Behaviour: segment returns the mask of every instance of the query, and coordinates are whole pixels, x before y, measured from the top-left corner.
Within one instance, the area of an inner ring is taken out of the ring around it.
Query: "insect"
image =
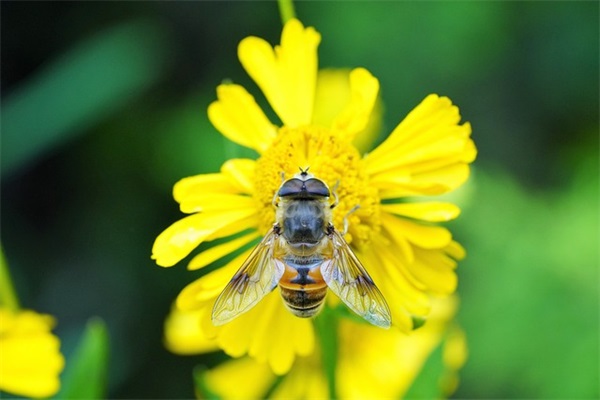
[[[270,230],[245,261],[217,299],[212,311],[213,325],[223,325],[252,308],[278,285],[285,305],[296,316],[306,318],[316,315],[322,309],[328,288],[333,292],[351,309],[373,325],[388,328],[391,323],[390,310],[383,296],[345,240],[342,233],[336,230],[332,223],[332,210],[337,204],[337,197],[334,192],[334,203],[330,204],[330,190],[323,181],[301,169],[300,173],[282,183],[272,201],[276,209],[276,221]]]

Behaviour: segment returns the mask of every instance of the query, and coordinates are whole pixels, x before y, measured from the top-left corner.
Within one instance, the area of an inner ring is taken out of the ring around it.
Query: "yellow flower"
[[[276,398],[295,399],[325,399],[332,398],[355,399],[387,399],[404,397],[429,357],[438,346],[442,345],[444,357],[442,380],[439,384],[438,393],[449,396],[455,388],[457,371],[463,366],[466,356],[466,347],[462,330],[451,322],[456,310],[456,300],[452,298],[436,301],[430,318],[424,326],[408,335],[396,330],[382,330],[346,319],[342,320],[339,328],[337,369],[335,375],[335,396],[330,395],[329,387],[318,352],[310,356],[297,359],[288,375],[279,381],[266,365],[247,358],[229,361],[209,371],[201,372],[201,394],[227,399]],[[233,376],[237,384],[231,385]],[[453,377],[449,385],[448,377]]]
[[[64,366],[64,359],[59,350],[60,340],[50,332],[54,324],[54,319],[47,315],[38,314],[32,311],[12,311],[5,308],[0,308],[0,390],[17,395],[38,398],[51,396],[58,392],[60,385],[59,376]]]
[[[228,400],[261,399],[265,398],[286,400],[297,399],[323,400],[333,398],[329,393],[328,383],[321,366],[319,358],[314,354],[308,357],[297,358],[289,373],[279,381],[267,365],[259,363],[249,357],[228,361],[211,370],[203,372],[198,398],[213,397]],[[233,379],[236,384],[231,384]]]
[[[409,202],[404,199],[444,194],[460,186],[469,176],[469,164],[476,157],[476,149],[470,138],[471,129],[468,123],[460,125],[459,111],[446,96],[429,95],[397,126],[383,143],[363,158],[353,143],[368,125],[379,90],[379,82],[365,68],[356,68],[349,73],[349,99],[334,117],[317,112],[329,102],[327,97],[317,97],[317,50],[321,35],[312,28],[306,28],[297,20],[290,20],[284,27],[280,45],[273,48],[261,38],[249,37],[240,42],[238,53],[241,64],[260,88],[281,121],[281,126],[273,124],[243,87],[235,84],[222,84],[217,89],[217,100],[208,107],[208,116],[214,126],[230,140],[255,150],[259,159],[233,159],[224,163],[220,172],[184,178],[175,185],[173,192],[182,212],[192,214],[173,224],[156,238],[152,256],[160,266],[168,267],[176,264],[202,243],[224,238],[228,239],[195,256],[188,265],[189,270],[200,269],[231,254],[238,254],[235,258],[187,286],[177,298],[176,307],[183,311],[195,311],[200,318],[200,331],[231,356],[240,357],[246,354],[270,365],[275,373],[283,374],[290,370],[296,356],[309,356],[316,346],[312,320],[296,318],[287,311],[276,289],[252,309],[224,326],[214,327],[209,317],[215,300],[250,252],[247,245],[266,233],[276,220],[272,199],[281,182],[281,174],[290,177],[303,167],[332,187],[336,186],[340,202],[333,212],[334,227],[342,228],[344,219],[358,204],[358,209],[348,217],[349,229],[346,238],[390,305],[393,325],[406,332],[412,330],[412,316],[425,316],[430,312],[430,294],[448,295],[455,290],[457,282],[455,273],[456,261],[464,256],[464,251],[447,229],[431,224],[455,218],[460,211],[455,205],[439,201]]]
[[[217,350],[219,349],[214,340],[208,340],[199,323],[202,313],[198,311],[190,311],[184,312],[175,307],[173,309],[165,321],[165,345],[171,352],[182,355],[189,355],[205,353]]]
[[[398,331],[387,331],[372,329],[368,326],[347,320],[341,320],[340,333],[341,350],[336,371],[338,394],[340,398],[349,399],[382,398],[396,398],[403,397],[421,370],[433,350],[445,339],[444,350],[445,357],[444,362],[446,375],[440,391],[444,391],[448,395],[453,392],[457,384],[456,372],[462,367],[466,358],[466,343],[462,330],[450,322],[455,314],[457,305],[453,297],[436,301],[431,314],[424,326],[408,335]]]

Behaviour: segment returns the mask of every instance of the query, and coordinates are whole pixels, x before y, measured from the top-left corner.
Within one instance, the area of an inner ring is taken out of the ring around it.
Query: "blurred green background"
[[[154,237],[181,216],[171,196],[172,185],[181,177],[217,170],[225,158],[239,155],[239,148],[224,140],[207,121],[206,108],[215,97],[215,87],[225,78],[243,84],[266,104],[236,59],[237,44],[245,35],[256,35],[278,43],[281,25],[276,2],[1,2],[1,140],[1,240],[23,305],[58,317],[57,331],[69,363],[89,318],[96,316],[106,321],[110,343],[107,397],[116,398],[192,398],[192,367],[198,364],[214,365],[215,357],[182,357],[169,354],[162,345],[162,324],[172,301],[182,287],[199,275],[181,265],[165,271],[149,259]],[[461,2],[300,2],[295,5],[299,19],[321,31],[320,67],[365,67],[380,79],[385,110],[385,126],[381,139],[426,95],[433,92],[449,96],[460,108],[464,119],[471,122],[479,154],[470,183],[453,196],[464,212],[450,227],[469,252],[459,268],[461,308],[458,318],[468,334],[470,353],[456,398],[599,398],[598,154],[599,66],[599,2]]]

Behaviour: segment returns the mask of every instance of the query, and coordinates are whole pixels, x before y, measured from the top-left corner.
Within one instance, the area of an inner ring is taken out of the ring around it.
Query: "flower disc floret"
[[[344,220],[348,218],[349,231],[345,239],[360,248],[368,244],[374,231],[379,231],[379,199],[377,189],[370,187],[359,152],[353,145],[327,128],[310,125],[297,128],[282,127],[271,145],[256,162],[254,196],[259,208],[260,231],[265,232],[275,223],[275,210],[272,203],[274,194],[282,183],[282,177],[288,179],[299,172],[299,168],[309,168],[310,172],[327,183],[332,193],[331,199],[332,205],[336,196],[339,202],[333,210],[333,224],[339,231],[344,229]]]

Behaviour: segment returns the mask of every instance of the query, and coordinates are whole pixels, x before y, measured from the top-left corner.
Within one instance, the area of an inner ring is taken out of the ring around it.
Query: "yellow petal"
[[[457,278],[454,270],[457,264],[448,253],[448,248],[454,248],[453,241],[448,246],[429,250],[411,245],[413,257],[410,262],[399,258],[396,250],[386,246],[382,247],[375,245],[375,250],[382,260],[380,263],[385,264],[386,262],[390,264],[387,271],[390,277],[386,282],[390,282],[405,297],[411,295],[410,300],[403,305],[412,315],[426,316],[430,302],[417,294],[424,296],[428,293],[433,293],[445,295],[455,291],[457,283]],[[384,224],[386,233],[394,244],[397,237],[402,237],[402,233],[389,231],[389,224]]]
[[[216,327],[210,321],[210,311],[214,302],[251,250],[249,250],[230,263],[225,267],[212,272],[186,287],[177,298],[177,307],[183,310],[202,310],[201,329],[206,337],[210,339],[214,338],[219,347],[232,357],[239,357],[248,354],[260,362],[268,363],[273,371],[280,375],[286,373],[290,370],[297,354],[304,356],[310,354],[314,351],[314,334],[311,321],[295,317],[285,308],[278,289],[268,295],[253,308],[225,325]]]
[[[204,174],[183,178],[174,185],[173,192],[174,199],[179,203],[184,202],[187,196],[194,196],[198,194],[206,194],[210,193],[219,194],[235,194],[240,193],[240,189],[230,182],[230,180],[225,175],[218,173],[212,174]]]
[[[430,144],[435,141],[456,135],[466,137],[470,134],[470,125],[459,126],[460,116],[458,108],[446,97],[441,97],[432,93],[424,99],[417,107],[415,107],[380,146],[371,153],[375,156],[379,156],[386,158],[385,150],[401,147],[401,150],[419,148],[423,144]]]
[[[317,70],[317,48],[320,41],[320,34],[310,27],[305,29],[303,25],[295,18],[286,23],[282,32],[281,45],[273,49],[265,40],[255,37],[250,37],[243,39],[238,48],[238,56],[243,66],[265,95],[267,99],[284,124],[289,127],[297,127],[311,123]]]
[[[283,379],[280,384],[275,387],[275,389],[269,398],[276,400],[303,399],[328,399],[333,398],[329,392],[326,376],[323,370],[320,358],[315,356],[298,359],[291,371]]]
[[[417,174],[409,178],[401,176],[395,177],[393,173],[385,176],[382,174],[374,178],[370,182],[373,186],[379,188],[379,193],[382,199],[394,199],[407,196],[432,195],[439,195],[450,191],[460,186],[468,179],[470,172],[469,166],[462,163],[456,163],[439,169]]]
[[[259,236],[258,232],[254,231],[236,239],[214,246],[200,253],[191,260],[188,266],[188,270],[194,270],[202,268],[225,256],[234,252]]]
[[[459,326],[454,326],[448,333],[444,344],[443,355],[443,359],[446,369],[445,373],[441,378],[442,398],[450,398],[451,396],[457,389],[459,384],[459,375],[458,371],[466,362],[468,355],[468,349],[466,336],[464,331]]]
[[[244,193],[252,193],[254,190],[254,181],[255,175],[254,173],[256,164],[256,160],[246,159],[230,159],[223,164],[221,168],[221,173],[225,176],[237,187]]]
[[[385,226],[382,235],[389,239],[390,246],[393,250],[385,248],[379,251],[381,258],[389,260],[384,262],[389,262],[390,266],[390,276],[398,275],[399,279],[394,279],[397,285],[403,285],[404,281],[421,294],[425,293],[427,289],[426,285],[419,281],[412,275],[408,266],[414,263],[415,254],[413,249],[414,245],[409,242],[401,232],[389,231]],[[392,246],[399,244],[397,243],[402,243],[402,246],[407,246],[409,252],[409,257],[403,257],[405,251],[402,247],[402,253]],[[421,300],[420,304],[425,307],[429,307],[429,302]],[[411,314],[417,314],[422,315],[419,311],[411,310]],[[403,291],[409,292],[407,289]]]
[[[409,241],[417,246],[424,248],[442,248],[448,245],[452,238],[451,234],[448,229],[442,227],[422,225],[414,222],[387,214],[382,214],[382,224],[387,231],[396,233],[406,237]]]
[[[246,195],[226,194],[220,194],[196,192],[183,197],[180,203],[180,210],[183,212],[188,214],[198,212],[204,212],[219,211],[238,208],[252,208],[256,206],[255,201],[250,197]]]
[[[269,318],[264,318],[265,322],[262,326],[263,330],[261,331],[257,329],[256,336],[258,338],[262,336],[270,336],[270,340],[257,340],[251,344],[248,354],[260,360],[266,360],[271,367],[274,373],[281,375],[287,373],[291,368],[294,362],[296,355],[306,356],[312,353],[314,348],[314,337],[310,320],[301,319],[292,315],[284,305],[280,295],[277,302],[273,301],[272,312]],[[278,321],[282,322],[277,328],[277,335],[270,335],[269,332]],[[298,339],[289,340],[293,337],[297,337]]]
[[[332,125],[332,130],[345,137],[348,141],[352,141],[357,133],[361,132],[367,125],[377,98],[379,90],[379,81],[374,77],[365,68],[356,68],[350,74],[350,80],[351,98],[349,103],[336,118]]]
[[[234,142],[246,147],[252,148],[261,154],[269,146],[276,135],[277,129],[268,119],[258,105],[253,97],[241,86],[233,84],[222,84],[217,87],[217,94],[218,100],[212,103],[208,109],[208,116],[212,124],[225,136]]]
[[[413,335],[407,335],[395,329],[386,330],[372,329],[365,325],[348,320],[341,320],[339,327],[340,336],[338,363],[336,370],[336,381],[337,393],[340,398],[353,400],[364,399],[390,399],[401,398],[400,394],[409,387],[426,359],[428,351],[420,351],[421,346],[410,348],[404,342]],[[407,364],[409,358],[411,363]]]
[[[28,397],[48,397],[56,393],[60,387],[59,375],[64,367],[64,358],[59,350],[60,342],[58,338],[51,333],[50,329],[54,323],[52,318],[29,311],[14,313],[4,309],[0,309],[0,371],[0,390]]]
[[[206,237],[206,241],[211,241],[217,239],[223,238],[243,232],[250,229],[256,229],[258,225],[258,218],[256,213],[254,211],[249,217],[241,219],[234,223],[225,225],[217,229],[211,234]]]
[[[174,306],[165,322],[165,345],[169,351],[177,354],[184,355],[200,354],[218,350],[218,348],[215,341],[208,338],[202,330],[200,322],[203,312],[201,311],[183,311]]]
[[[381,206],[382,210],[396,215],[433,222],[446,221],[452,220],[458,216],[460,212],[459,208],[453,204],[440,202],[424,202],[422,203],[383,204]]]
[[[47,331],[53,328],[56,322],[52,316],[44,314],[39,314],[33,311],[25,310],[19,312],[15,312],[5,307],[0,307],[0,334],[4,334],[5,332],[9,332],[12,334],[26,334]]]
[[[241,359],[233,360],[223,363],[205,372],[203,378],[204,382],[212,394],[216,394],[220,398],[226,400],[236,400],[259,399],[265,396],[275,380],[276,376],[272,373],[267,365],[246,357]],[[235,377],[235,381],[232,385],[232,377]]]
[[[392,313],[392,324],[407,332],[413,329],[412,322],[410,315],[427,315],[430,308],[430,302],[428,297],[424,291],[427,288],[421,284],[409,275],[404,262],[398,258],[394,248],[389,246],[385,246],[374,242],[371,251],[363,253],[366,267],[386,299]]]
[[[323,69],[318,71],[317,85],[315,96],[315,106],[313,112],[313,124],[324,127],[332,127],[336,118],[355,109],[361,110],[361,104],[365,104],[364,100],[369,96],[369,78],[364,83],[354,77],[351,88],[350,71],[346,69]],[[366,126],[354,136],[353,144],[362,154],[371,148],[379,133],[382,122],[382,107],[380,97],[377,95]]]
[[[43,373],[38,373],[30,371],[26,373],[18,375],[13,375],[9,373],[3,373],[4,377],[0,378],[0,390],[10,393],[16,394],[30,398],[47,398],[57,393],[60,388],[60,381],[57,374],[56,376],[50,376]]]
[[[376,168],[374,165],[369,171],[374,173],[396,168],[422,164],[440,159],[446,159],[453,162],[466,160],[472,161],[473,149],[472,142],[468,137],[470,130],[470,125],[466,124],[459,127],[446,128],[442,127],[432,127],[428,133],[418,137],[419,140],[413,140],[407,143],[396,143],[392,148],[386,140],[381,146],[394,150],[387,153],[381,153],[376,150],[371,153],[370,157],[376,157]],[[393,134],[389,137],[394,139]],[[435,136],[430,134],[435,132]]]
[[[441,295],[447,295],[452,293],[456,290],[457,284],[457,278],[455,270],[457,265],[457,260],[464,257],[464,250],[456,241],[451,241],[447,246],[441,249],[429,249],[415,248],[415,262],[408,266],[412,275],[421,282],[426,285],[430,292]]]
[[[331,127],[335,119],[349,103],[351,99],[351,92],[349,78],[350,70],[344,69],[322,69],[318,71],[317,83],[315,95],[315,103],[312,120],[313,124],[325,127]]]
[[[444,167],[437,169],[419,173],[414,175],[411,182],[412,187],[416,188],[425,187],[440,187],[444,189],[444,193],[454,189],[462,185],[468,178],[470,173],[469,164],[459,163],[449,164]]]
[[[198,310],[204,307],[212,306],[217,297],[223,290],[247,257],[250,255],[251,248],[236,257],[224,266],[213,271],[207,274],[186,286],[177,297],[176,306],[183,311],[191,311]]]
[[[236,231],[236,224],[256,213],[255,208],[247,208],[245,209],[239,209],[218,211],[207,213],[200,213],[186,217],[174,223],[159,235],[155,241],[152,251],[152,259],[156,260],[157,264],[164,267],[172,266],[188,255],[196,247],[205,240],[209,239],[215,232],[225,228]]]
[[[447,254],[454,259],[459,261],[466,257],[466,252],[465,250],[459,243],[455,241],[451,241],[448,246],[444,249]]]
[[[394,329],[386,330],[377,329],[345,319],[340,321],[339,330],[338,360],[336,372],[336,387],[339,398],[350,399],[403,398],[422,369],[429,356],[439,345],[445,337],[449,323],[456,311],[456,307],[448,306],[443,302],[437,301],[434,305],[431,316],[424,326],[408,335]]]
[[[237,357],[248,354],[254,357],[260,362],[267,362],[275,374],[282,375],[289,371],[297,354],[304,355],[312,353],[314,349],[314,334],[311,321],[293,316],[284,306],[278,288],[257,304],[254,308],[225,325],[218,328],[217,339],[220,347],[230,356]]]
[[[460,369],[465,363],[468,355],[467,342],[465,332],[459,328],[455,328],[449,332],[443,352],[443,359],[446,366],[454,370]]]
[[[412,152],[403,159],[400,168],[414,175],[421,173],[443,168],[457,163],[466,164],[471,163],[476,157],[477,152],[474,144],[472,140],[463,140],[465,138],[449,137],[432,144],[428,144]],[[387,170],[394,171],[397,167]]]
[[[448,257],[440,250],[426,250],[417,248],[415,251],[415,262],[408,266],[415,278],[424,283],[427,287],[429,292],[440,295],[447,295],[452,293],[456,290],[457,284],[457,277],[455,272],[456,262]]]
[[[365,158],[365,165],[374,185],[387,191],[384,196],[420,194],[440,194],[456,188],[468,177],[468,164],[473,161],[476,155],[476,149],[470,137],[471,131],[470,124],[458,125],[460,118],[458,109],[448,98],[430,95],[405,118],[385,141]],[[401,188],[392,189],[399,179]]]

